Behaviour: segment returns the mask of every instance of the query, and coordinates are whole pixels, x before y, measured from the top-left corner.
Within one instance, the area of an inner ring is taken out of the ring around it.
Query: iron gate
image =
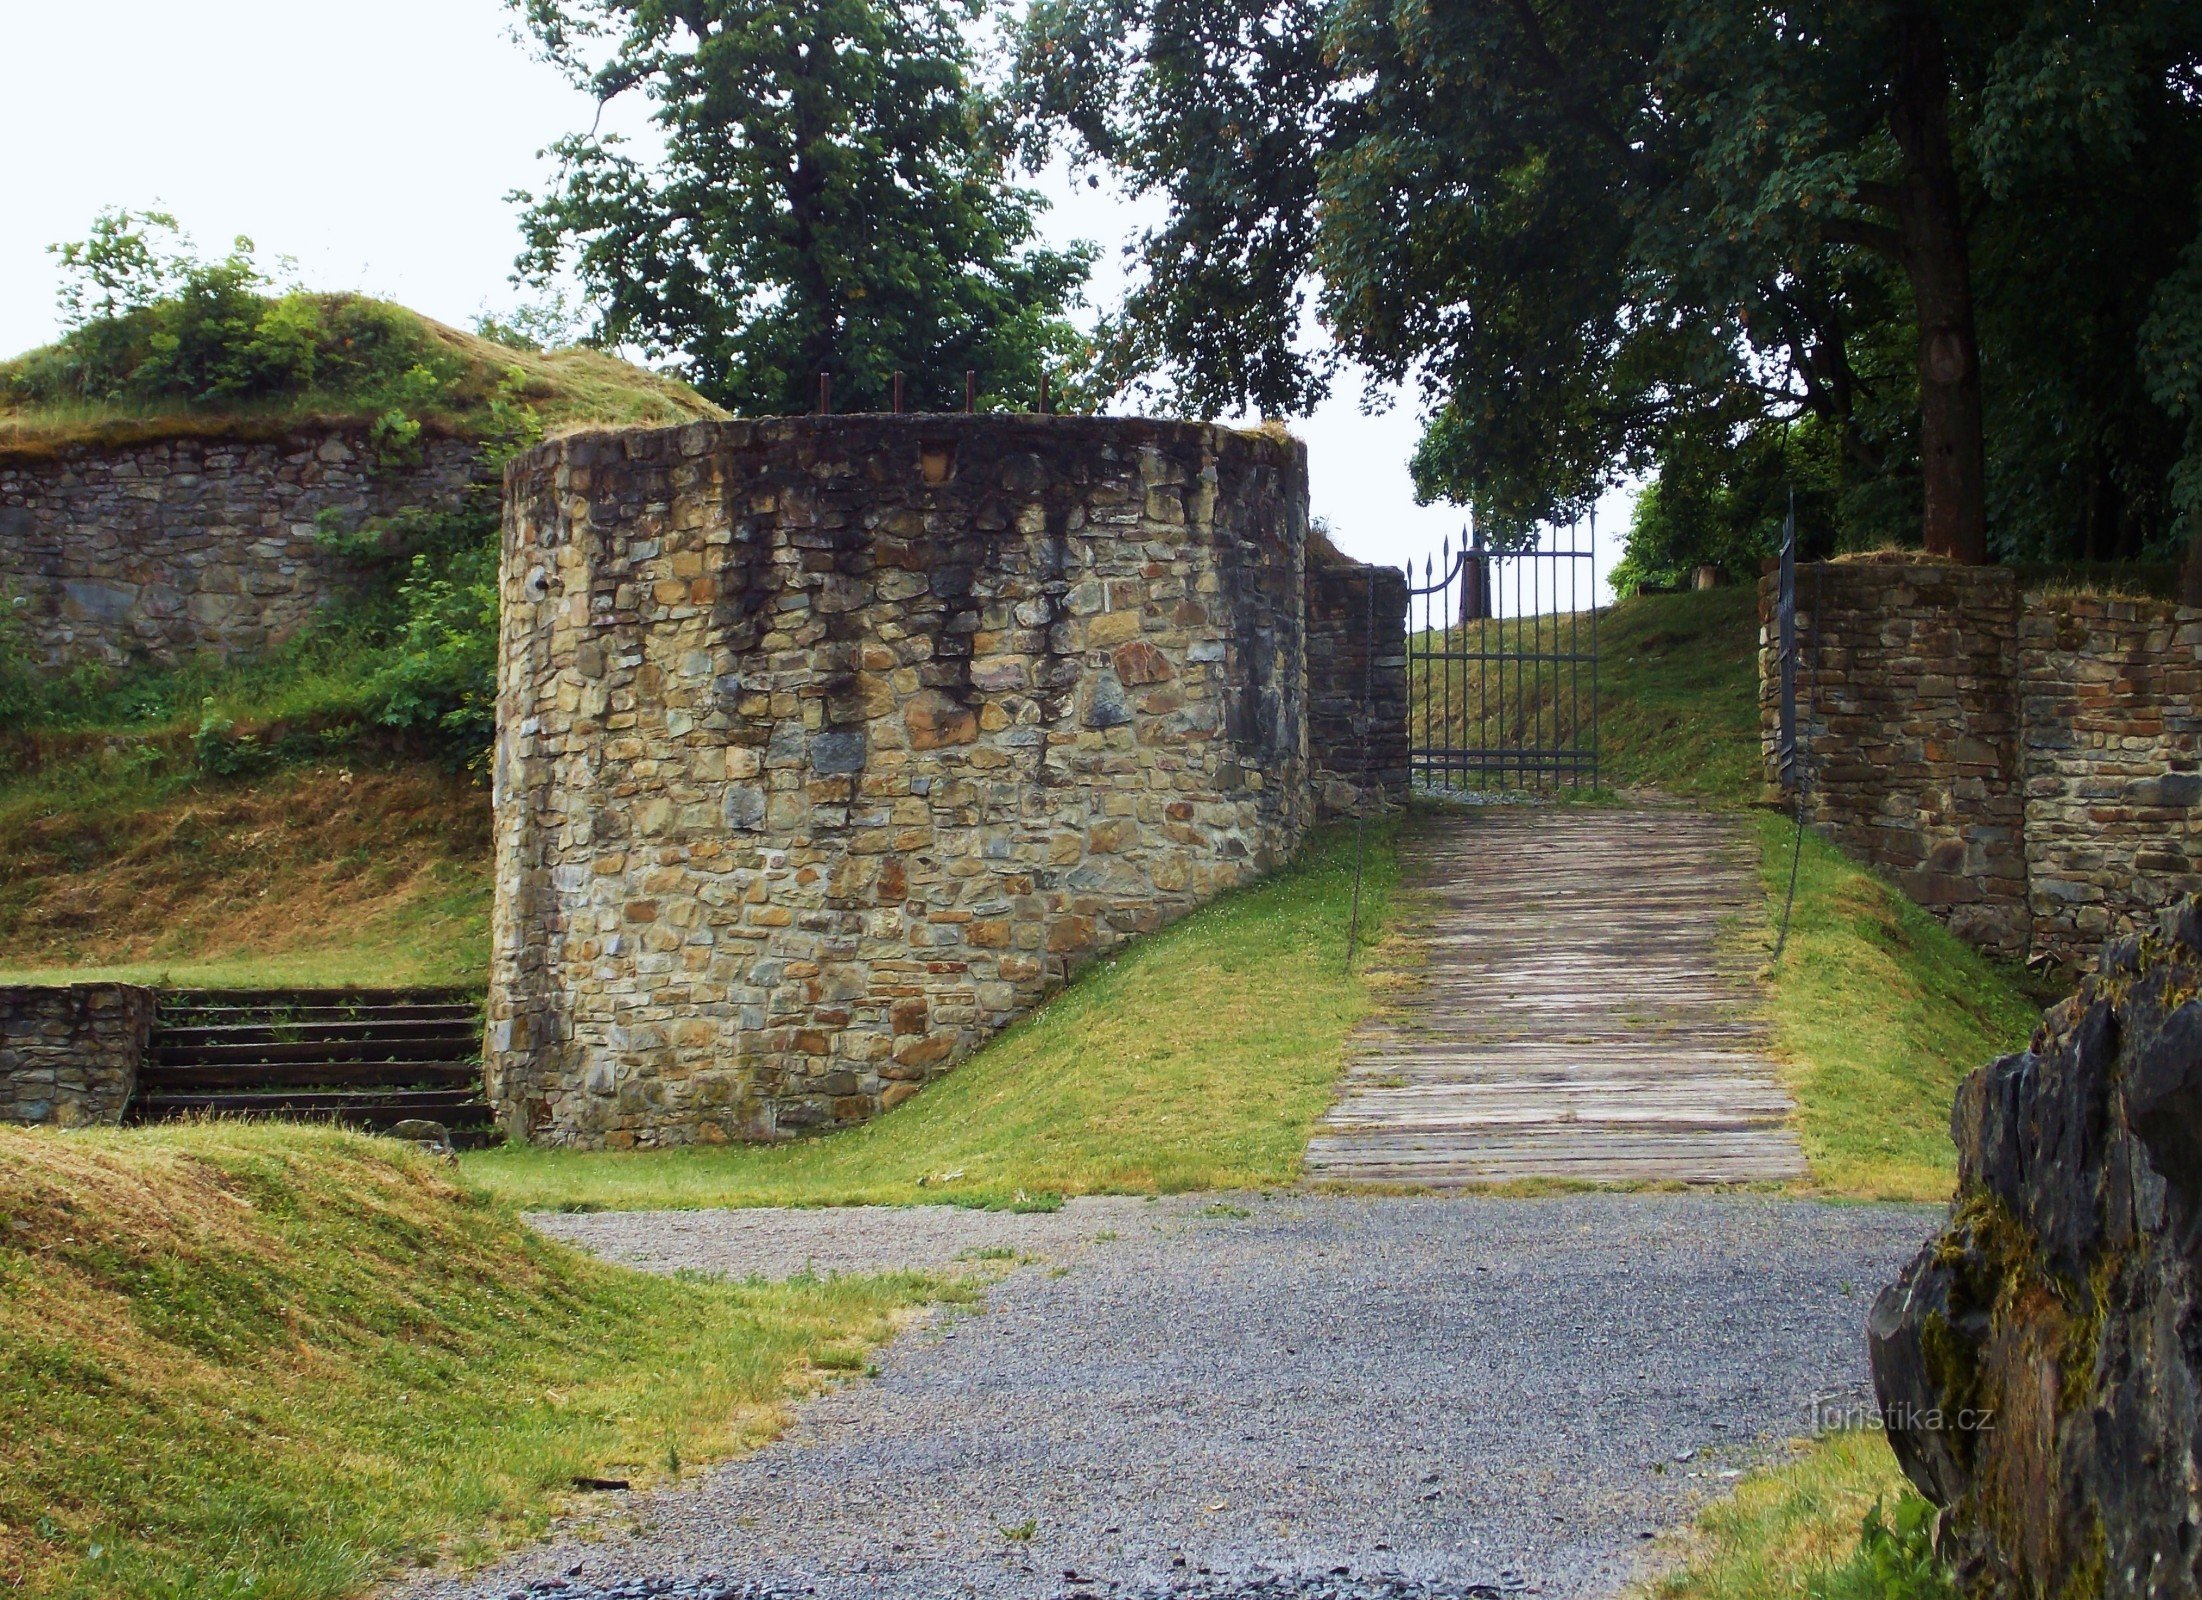
[[[1435,559],[1426,557],[1420,583],[1408,567],[1409,756],[1415,787],[1431,791],[1539,791],[1596,788],[1599,778],[1595,522],[1583,541],[1575,524],[1549,529],[1533,545],[1511,550],[1487,547],[1480,531],[1465,535],[1457,552],[1448,539]]]

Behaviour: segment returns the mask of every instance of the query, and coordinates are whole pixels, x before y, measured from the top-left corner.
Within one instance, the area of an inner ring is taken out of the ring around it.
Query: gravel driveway
[[[1755,1197],[1603,1195],[1527,1200],[1291,1196],[1073,1202],[1054,1216],[1006,1217],[945,1210],[580,1216],[545,1220],[558,1235],[661,1270],[690,1266],[769,1274],[830,1266],[938,1265],[968,1251],[1011,1249],[1049,1259],[1002,1278],[979,1313],[937,1318],[880,1354],[880,1374],[804,1405],[792,1433],[756,1455],[632,1504],[640,1534],[560,1540],[465,1581],[425,1576],[402,1587],[404,1600],[485,1600],[514,1594],[881,1597],[1294,1593],[1588,1596],[1611,1593],[1637,1569],[1649,1535],[1672,1525],[1784,1439],[1810,1431],[1815,1396],[1866,1392],[1862,1323],[1871,1298],[1940,1220],[1936,1209],[1832,1206]]]

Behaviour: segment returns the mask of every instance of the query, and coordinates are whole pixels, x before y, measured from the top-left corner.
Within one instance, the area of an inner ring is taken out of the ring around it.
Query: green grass
[[[490,899],[489,794],[469,777],[417,760],[326,762],[287,766],[249,781],[211,778],[193,766],[187,746],[102,741],[85,753],[0,785],[0,853],[11,865],[0,877],[0,982],[80,981],[91,977],[206,987],[421,984],[479,986],[486,972]]]
[[[478,437],[493,424],[491,408],[508,373],[517,368],[522,381],[506,395],[533,409],[552,433],[584,426],[660,426],[727,415],[677,379],[648,371],[599,351],[582,349],[540,352],[510,348],[434,321],[400,306],[380,304],[414,348],[407,353],[449,374],[442,390],[417,413],[432,429],[465,437]],[[109,448],[178,437],[277,438],[303,425],[369,423],[389,406],[388,396],[318,388],[271,398],[197,404],[182,400],[139,401],[35,400],[15,389],[16,381],[49,355],[38,350],[0,363],[0,462],[23,462],[82,448]],[[309,296],[331,306],[360,297]]]
[[[912,1100],[859,1128],[789,1145],[702,1147],[659,1152],[585,1153],[509,1146],[465,1157],[468,1177],[521,1206],[631,1208],[940,1201],[1006,1205],[1086,1192],[1146,1193],[1280,1185],[1296,1179],[1310,1128],[1331,1101],[1347,1035],[1372,1004],[1368,981],[1344,966],[1354,857],[1352,833],[1341,828],[1317,837],[1297,864],[1215,902],[1091,967],[1075,984]],[[1382,924],[1397,869],[1391,830],[1371,830],[1363,935]]]
[[[442,1557],[470,1561],[541,1533],[579,1474],[648,1483],[768,1438],[784,1420],[783,1402],[851,1369],[914,1305],[948,1291],[918,1276],[743,1284],[656,1278],[594,1261],[543,1239],[425,1157],[387,1141],[324,1131],[229,1124],[101,1134],[0,1130],[0,1586],[39,1600],[332,1600],[356,1594],[395,1567]]]
[[[1759,793],[1756,591],[1730,588],[1684,594],[1634,597],[1602,612],[1597,620],[1596,739],[1600,755],[1599,798],[1613,790],[1650,789],[1722,808],[1755,801]],[[1409,726],[1417,742],[1429,736],[1461,747],[1500,748],[1571,743],[1587,751],[1592,741],[1593,674],[1585,663],[1546,663],[1519,669],[1475,664],[1411,668]],[[1592,632],[1588,618],[1547,617],[1469,623],[1442,636],[1444,647],[1474,651],[1588,652]]]
[[[1885,880],[1807,829],[1798,866],[1796,901],[1786,951],[1770,992],[1777,1041],[1798,1105],[1797,1128],[1817,1189],[1863,1198],[1941,1200],[1951,1193],[1956,1167],[1947,1124],[1957,1084],[1974,1068],[2024,1044],[2039,1014],[2011,974],[1967,946]],[[1791,868],[1794,825],[1783,817],[1763,813],[1758,819],[1764,881],[1777,919]]]
[[[1760,790],[1756,593],[1751,588],[1735,587],[1672,595],[1640,596],[1612,608],[1600,625],[1600,722],[1603,783],[1614,788],[1650,788],[1703,805],[1726,807],[1755,802]]]
[[[1682,1543],[1675,1568],[1631,1590],[1633,1600],[1763,1600],[1808,1596],[1815,1600],[1946,1600],[1953,1594],[1946,1577],[1927,1555],[1916,1532],[1900,1550],[1890,1538],[1861,1538],[1867,1516],[1878,1506],[1892,1517],[1900,1501],[1917,1499],[1879,1432],[1852,1430],[1830,1433],[1799,1447],[1792,1461],[1744,1478],[1733,1495],[1705,1509]]]

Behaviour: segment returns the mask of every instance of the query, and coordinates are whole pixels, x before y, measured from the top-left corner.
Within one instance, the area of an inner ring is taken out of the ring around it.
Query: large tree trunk
[[[1940,21],[1923,7],[1912,7],[1900,18],[1895,89],[1890,115],[1890,128],[1904,154],[1906,171],[1894,198],[1902,258],[1913,289],[1917,316],[1925,543],[1928,552],[1970,565],[1987,562],[1982,395],[1966,233],[1948,126],[1949,81]]]
[[[2186,606],[2202,609],[2202,511],[2190,513],[2189,520],[2193,530],[2180,580],[2179,602]]]

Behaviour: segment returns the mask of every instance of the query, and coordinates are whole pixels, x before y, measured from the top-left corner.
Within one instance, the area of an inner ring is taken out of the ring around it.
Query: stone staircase
[[[463,990],[297,990],[163,991],[129,1115],[136,1121],[159,1121],[195,1115],[276,1117],[381,1129],[411,1117],[440,1122],[457,1138],[478,1137],[491,1126],[491,1112],[481,1090],[482,1018],[479,998]]]

